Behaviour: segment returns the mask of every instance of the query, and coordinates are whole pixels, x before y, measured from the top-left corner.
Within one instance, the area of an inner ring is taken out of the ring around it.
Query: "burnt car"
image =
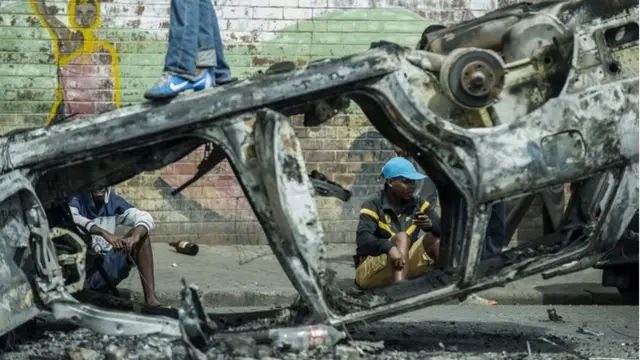
[[[536,274],[548,277],[593,267],[630,236],[638,206],[638,3],[633,1],[574,0],[516,4],[454,26],[427,31],[415,50],[387,42],[375,42],[368,51],[341,58],[317,62],[301,69],[285,67],[205,92],[177,98],[167,103],[148,102],[84,119],[0,137],[1,186],[0,295],[2,335],[43,311],[100,332],[118,334],[159,332],[187,338],[196,353],[206,346],[208,335],[234,329],[245,320],[265,316],[273,319],[269,326],[313,323],[347,327],[386,318]],[[268,312],[233,320],[204,315],[196,296],[187,294],[181,319],[110,310],[77,299],[73,295],[83,284],[89,259],[83,234],[65,223],[58,207],[76,193],[119,183],[138,174],[171,164],[205,143],[215,144],[211,154],[203,163],[200,172],[205,172],[221,159],[227,158],[283,269],[301,296],[284,317]],[[307,126],[320,126],[349,101],[355,101],[382,135],[413,155],[437,185],[442,207],[441,262],[435,270],[401,283],[369,291],[344,291],[333,285],[331,273],[325,266],[323,232],[313,196],[315,190],[305,167],[301,147],[288,116],[303,113]],[[559,230],[533,242],[482,260],[480,255],[492,205],[571,182],[571,197]]]

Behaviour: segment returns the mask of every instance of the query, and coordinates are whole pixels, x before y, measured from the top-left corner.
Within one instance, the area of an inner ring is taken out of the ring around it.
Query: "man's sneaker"
[[[202,73],[195,80],[193,84],[193,90],[196,91],[200,91],[208,88],[212,86],[213,80],[213,79],[209,71],[202,71]]]
[[[173,75],[164,75],[155,85],[144,93],[144,98],[151,100],[172,98],[185,91],[189,90],[193,90],[193,83],[189,80],[179,76]]]

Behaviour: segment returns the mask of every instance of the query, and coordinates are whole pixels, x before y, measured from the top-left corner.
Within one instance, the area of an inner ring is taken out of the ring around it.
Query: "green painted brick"
[[[311,55],[315,57],[340,57],[364,51],[370,48],[369,44],[342,45],[340,44],[331,45],[319,44],[314,44],[311,48]]]
[[[317,32],[313,33],[313,43],[316,44],[341,44],[341,40],[343,33],[337,32]]]
[[[54,72],[51,76],[45,77],[19,77],[17,78],[13,76],[0,76],[0,89],[4,90],[19,89],[31,89],[35,88],[44,89],[57,89],[57,79]]]
[[[33,64],[3,64],[0,68],[0,76],[55,76],[55,66],[51,65]]]
[[[306,44],[292,45],[294,44],[275,44],[267,43],[265,44],[254,45],[253,48],[249,47],[245,50],[244,48],[234,48],[233,51],[229,51],[229,54],[238,54],[275,56],[288,56],[293,57],[301,55],[310,55],[310,45]],[[240,53],[235,52],[240,50]]]
[[[324,20],[317,20],[313,20],[303,21],[299,21],[296,25],[296,31],[313,32],[324,32],[328,31],[328,21]]]
[[[49,40],[33,40],[29,41],[8,39],[0,41],[0,52],[37,52],[52,53],[52,42]]]
[[[389,19],[404,20],[421,20],[420,15],[411,10],[401,9],[353,9],[355,10],[343,11],[338,11],[327,14],[324,18],[328,20],[334,19],[347,20],[373,20],[388,21]]]
[[[312,32],[286,32],[280,34],[269,42],[273,44],[303,44],[310,43],[312,38]]]
[[[360,23],[361,21],[348,20],[336,19],[331,20],[327,20],[327,32],[346,32],[355,31],[357,28],[357,23]]]
[[[41,23],[37,17],[32,13],[30,7],[28,13],[7,13],[9,7],[3,7],[0,14],[0,27],[32,27],[41,28]]]
[[[420,37],[420,33],[417,35],[399,34],[387,33],[383,34],[365,33],[343,33],[341,41],[342,44],[369,44],[378,41],[383,40],[396,43],[401,45],[413,47],[419,41]]]
[[[52,62],[53,58],[52,54],[45,53],[39,52],[0,52],[0,66],[5,66],[5,64],[48,64]]]
[[[120,53],[149,54],[165,54],[168,46],[166,42],[116,42],[114,44],[119,54]]]
[[[119,53],[119,60],[120,64],[133,65],[142,65],[140,66],[149,65],[160,65],[164,64],[165,54],[141,54],[123,53]]]
[[[147,77],[160,76],[162,72],[163,68],[163,63],[156,65],[143,66],[137,65],[128,65],[120,64],[119,68],[121,77]]]
[[[143,77],[121,78],[122,87],[128,91],[132,90],[136,90],[143,91],[152,84],[159,78],[160,74],[158,73],[153,77],[141,78]]]
[[[23,114],[2,114],[0,118],[0,122],[5,125],[8,125],[14,127],[39,126],[45,123],[49,115],[49,109],[47,109],[47,112],[38,114],[37,113]]]
[[[398,21],[380,22],[377,23],[382,26],[382,30],[385,34],[390,32],[400,34],[404,33],[414,35],[416,34],[421,35],[425,28],[432,23],[425,20],[418,21]]]
[[[50,41],[50,37],[47,32],[40,28],[16,27],[0,27],[0,39],[21,40],[25,41],[40,40]]]
[[[8,101],[17,101],[21,100],[36,101],[55,101],[55,89],[24,89],[22,90],[9,90],[3,92],[3,100]]]
[[[229,66],[233,68],[236,67],[248,67],[252,65],[252,56],[245,55],[225,54],[225,57]]]
[[[104,41],[115,42],[124,42],[134,41],[154,42],[152,41],[166,43],[168,39],[168,32],[145,31],[134,29],[101,29],[96,32],[96,38]]]
[[[0,101],[0,114],[9,113],[16,113],[27,114],[36,112],[45,113],[49,112],[52,105],[52,101],[39,102],[41,101]]]

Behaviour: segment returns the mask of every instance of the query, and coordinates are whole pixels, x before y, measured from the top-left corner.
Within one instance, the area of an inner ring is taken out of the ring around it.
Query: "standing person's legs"
[[[565,202],[564,189],[563,185],[557,185],[544,190],[540,193],[543,205],[543,235],[547,235],[556,231],[560,226],[560,224],[564,215],[564,206]]]
[[[148,99],[161,99],[172,98],[185,91],[194,89],[194,85],[206,80],[206,74],[198,76],[196,72],[196,58],[198,54],[200,11],[201,0],[172,0],[170,10],[170,34],[164,69],[165,76],[151,88],[145,92],[144,97]]]
[[[217,52],[214,35],[214,29],[213,25],[215,20],[211,0],[198,0],[199,11],[198,9],[199,16],[197,46],[197,54],[195,59],[196,73],[199,76],[203,76],[204,80],[194,85],[194,90],[199,91],[215,85],[215,80],[210,72],[217,66]]]
[[[485,237],[485,242],[482,255],[482,259],[485,259],[501,253],[503,247],[506,230],[506,207],[505,203],[498,203],[493,205],[490,216]]]
[[[485,242],[482,252],[481,259],[485,259],[501,253],[504,241],[506,230],[506,207],[505,203],[498,203],[493,205],[490,216],[489,221],[485,235]],[[473,293],[468,296],[461,304],[468,305],[497,305],[496,301],[478,296],[477,294]]]
[[[216,65],[214,69],[212,69],[213,76],[216,84],[223,84],[231,81],[232,77],[230,68],[224,56],[224,50],[217,15],[213,6],[210,6],[212,15],[212,26],[213,36],[216,52]]]

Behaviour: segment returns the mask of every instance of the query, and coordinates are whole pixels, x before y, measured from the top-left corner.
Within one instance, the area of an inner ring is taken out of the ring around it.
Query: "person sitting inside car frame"
[[[385,181],[383,189],[364,202],[361,207],[356,235],[357,250],[354,259],[356,268],[355,281],[360,288],[367,289],[388,285],[401,281],[408,277],[415,277],[427,272],[430,265],[438,259],[440,228],[440,218],[436,212],[433,205],[415,194],[416,181],[426,179],[426,176],[418,172],[413,164],[404,157],[394,157],[383,166],[382,175]]]

